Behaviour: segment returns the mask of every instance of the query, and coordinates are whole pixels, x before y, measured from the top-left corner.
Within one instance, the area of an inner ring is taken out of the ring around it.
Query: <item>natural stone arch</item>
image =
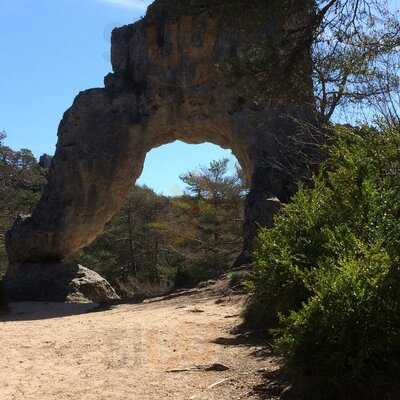
[[[131,96],[111,98],[104,89],[86,91],[78,96],[71,109],[67,111],[60,126],[57,149],[49,176],[49,182],[43,196],[31,218],[20,222],[9,235],[9,257],[12,262],[25,262],[62,261],[89,244],[103,231],[104,226],[121,207],[133,184],[141,174],[146,154],[154,148],[178,140],[188,143],[197,143],[210,142],[226,148],[230,148],[243,165],[251,171],[251,162],[246,157],[246,147],[239,142],[233,142],[232,134],[228,136],[222,122],[218,122],[218,131],[210,119],[189,122],[179,119],[185,123],[160,126],[161,119],[153,121],[149,118],[147,127],[130,121],[136,117],[129,109],[137,100]]]
[[[269,226],[280,201],[286,201],[294,191],[296,178],[285,169],[287,145],[298,129],[298,121],[313,123],[313,101],[310,52],[303,35],[295,34],[278,49],[274,48],[288,25],[288,14],[293,18],[291,29],[296,32],[296,24],[302,24],[311,17],[310,8],[312,1],[303,1],[301,6],[288,2],[286,14],[279,11],[283,5],[272,5],[267,2],[236,0],[230,2],[202,1],[200,5],[184,0],[173,2],[159,0],[149,7],[146,17],[134,24],[114,30],[112,38],[112,57],[113,73],[105,77],[105,89],[92,89],[79,94],[71,107],[65,114],[59,128],[57,148],[49,174],[49,181],[43,196],[31,217],[19,219],[7,236],[7,247],[10,263],[7,280],[10,293],[17,292],[21,298],[21,280],[28,276],[31,281],[35,279],[35,270],[43,268],[44,264],[65,263],[71,255],[90,243],[103,231],[104,226],[120,208],[132,184],[140,175],[146,154],[151,149],[178,139],[187,143],[210,142],[232,150],[249,177],[251,188],[246,207],[245,248],[248,254],[257,226]],[[257,43],[271,43],[271,53],[282,58],[275,61],[279,67],[285,65],[296,50],[296,56],[285,77],[276,85],[273,67],[267,92],[256,78],[245,74],[238,77],[232,72],[236,63],[245,62]],[[239,6],[246,7],[246,18],[242,17]],[[37,297],[34,290],[29,293],[30,298]]]

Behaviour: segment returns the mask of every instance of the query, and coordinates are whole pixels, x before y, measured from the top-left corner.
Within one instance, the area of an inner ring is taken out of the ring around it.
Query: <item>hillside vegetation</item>
[[[186,191],[182,196],[168,197],[156,194],[151,188],[134,186],[122,209],[108,225],[103,235],[76,257],[78,261],[96,270],[109,279],[122,296],[130,296],[137,293],[152,294],[163,292],[176,288],[195,285],[201,281],[217,277],[230,268],[241,250],[242,242],[243,207],[245,191],[239,170],[235,175],[228,175],[228,160],[212,161],[209,166],[184,174],[181,178],[186,185]]]
[[[158,194],[148,187],[132,186],[132,190],[119,213],[108,224],[104,233],[93,244],[75,256],[77,262],[98,272],[107,278],[123,298],[138,294],[148,295],[161,293],[179,287],[192,286],[203,280],[214,278],[228,270],[241,250],[242,244],[243,206],[246,192],[239,168],[233,176],[228,173],[228,160],[224,159],[211,162],[209,166],[185,173],[181,178],[186,185],[185,193],[181,196],[171,197]],[[46,181],[47,170],[42,168],[29,150],[14,151],[4,144],[5,134],[0,139],[0,277],[5,273],[8,263],[5,248],[5,234],[19,214],[30,214],[39,199]]]
[[[5,271],[8,263],[5,248],[5,235],[7,231],[11,226],[17,215],[30,214],[39,199],[46,181],[45,170],[41,168],[30,150],[26,149],[15,151],[4,144],[5,133],[0,132],[0,279]]]
[[[400,131],[396,129],[377,130],[368,128],[355,129],[339,127],[336,131],[336,141],[329,149],[329,159],[314,178],[312,188],[301,187],[293,199],[276,218],[274,228],[260,230],[255,258],[255,271],[249,283],[251,298],[244,314],[248,324],[268,329],[274,340],[276,348],[286,357],[289,368],[300,376],[309,378],[324,386],[322,393],[318,384],[315,388],[315,398],[347,398],[346,393],[358,394],[363,398],[393,398],[388,393],[397,385],[400,362]]]

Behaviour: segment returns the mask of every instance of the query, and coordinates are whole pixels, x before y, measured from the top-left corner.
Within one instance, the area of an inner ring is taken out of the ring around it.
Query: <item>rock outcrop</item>
[[[43,154],[39,159],[39,163],[40,167],[44,168],[45,169],[49,169],[51,166],[51,164],[53,157],[47,154]]]
[[[109,283],[97,273],[80,265],[73,263],[52,263],[34,264],[26,263],[21,265],[16,265],[9,269],[7,278],[4,283],[10,301],[25,301],[36,300],[34,301],[84,303],[90,302],[97,303],[104,303],[119,299],[119,297]]]
[[[248,177],[251,188],[247,201],[245,232],[246,240],[245,261],[258,226],[270,226],[280,201],[286,201],[294,191],[297,179],[307,173],[304,163],[298,161],[305,155],[312,157],[311,136],[304,127],[314,124],[314,110],[310,47],[311,31],[306,29],[313,17],[313,1],[200,0],[157,0],[150,6],[145,17],[137,22],[114,30],[112,37],[112,73],[105,78],[105,88],[93,89],[80,93],[64,116],[59,127],[57,150],[51,166],[47,188],[32,217],[18,220],[7,236],[7,248],[12,274],[7,274],[13,291],[17,292],[18,281],[31,268],[53,273],[45,264],[62,263],[79,250],[89,244],[102,232],[105,225],[120,208],[131,186],[141,173],[146,154],[153,148],[178,140],[190,143],[211,142],[233,151]]]

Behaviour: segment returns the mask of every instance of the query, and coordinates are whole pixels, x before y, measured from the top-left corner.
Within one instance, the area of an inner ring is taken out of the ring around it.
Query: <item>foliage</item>
[[[372,108],[377,114],[382,116],[387,124],[394,125],[399,123],[400,102],[398,97],[400,62],[398,49],[400,44],[400,23],[398,14],[392,11],[387,0],[319,0],[317,18],[319,24],[315,32],[315,38],[313,46],[313,75],[317,105],[323,122],[329,121],[336,111],[347,114],[356,107],[367,112]]]
[[[313,189],[300,188],[293,200],[276,219],[275,227],[261,231],[256,256],[256,270],[249,283],[253,295],[245,314],[248,321],[273,328],[278,348],[287,355],[290,365],[318,375],[324,381],[341,386],[351,382],[355,385],[375,380],[376,385],[384,384],[398,368],[400,352],[400,249],[398,245],[400,241],[400,132],[395,130],[381,132],[366,128],[357,129],[337,128],[337,141],[330,150],[330,159],[315,178]]]
[[[282,317],[282,327],[278,332],[277,346],[289,357],[291,365],[306,371],[331,387],[331,393],[326,394],[332,396],[346,388],[353,389],[367,397],[369,390],[383,390],[397,381],[400,362],[400,269],[392,264],[392,260],[383,249],[365,248],[363,254],[341,261],[337,266],[338,271],[322,272],[317,280],[312,296],[299,311],[290,313],[287,317]]]
[[[249,279],[250,275],[249,271],[245,270],[240,270],[238,271],[233,271],[228,274],[229,282],[229,286],[234,289],[245,289],[246,287],[246,281]]]
[[[202,280],[217,276],[232,264],[241,247],[242,233],[243,197],[245,192],[238,171],[236,175],[230,177],[227,171],[227,160],[213,161],[209,167],[190,172],[183,176],[182,180],[187,183],[187,194],[174,198],[169,198],[158,194],[146,187],[133,187],[122,209],[108,225],[104,233],[93,244],[76,256],[77,261],[95,270],[110,280],[123,296],[130,296],[139,292],[148,294],[162,292],[177,286],[195,285]],[[0,277],[4,274],[8,263],[5,248],[5,234],[18,214],[30,214],[39,199],[46,180],[46,171],[41,168],[29,150],[15,151],[4,145],[5,134],[1,134],[0,139]]]
[[[26,149],[15,151],[4,145],[4,141],[6,137],[5,133],[0,133],[0,278],[7,266],[7,258],[4,244],[6,232],[10,227],[18,214],[30,214],[38,200],[41,194],[42,189],[46,181],[45,177],[45,173],[38,164],[31,151]]]
[[[167,238],[163,218],[168,215],[170,200],[163,196],[159,196],[147,187],[133,187],[122,209],[107,226],[105,232],[91,245],[82,252],[76,256],[79,262],[95,270],[110,280],[122,295],[129,296],[141,292],[147,292],[151,287],[153,291],[164,290],[171,285],[168,269],[173,257],[167,250]]]
[[[236,175],[228,176],[228,159],[224,159],[211,162],[207,168],[203,167],[198,171],[192,171],[180,177],[187,185],[186,194],[177,203],[179,214],[175,217],[193,221],[191,226],[192,232],[186,232],[181,242],[182,249],[190,259],[190,264],[200,266],[209,271],[209,279],[223,272],[232,265],[237,256],[242,244],[243,202],[246,190],[241,175],[241,171],[237,168]]]
[[[270,8],[266,15],[262,12],[253,18],[253,26],[268,23],[268,27],[280,21],[279,35],[275,38],[269,36],[252,44],[245,50],[218,66],[223,72],[224,77],[231,75],[236,86],[242,77],[246,77],[241,96],[241,103],[250,100],[256,104],[267,103],[289,96],[295,98],[299,94],[308,93],[308,81],[298,73],[303,68],[301,54],[307,54],[311,46],[312,65],[310,69],[314,85],[314,99],[309,101],[316,103],[320,123],[325,124],[332,120],[354,119],[354,111],[357,110],[356,118],[373,122],[377,119],[393,126],[400,123],[400,18],[395,5],[397,0],[340,0],[284,1],[265,1],[266,7]],[[268,15],[273,16],[273,20],[268,20]],[[307,17],[298,18],[299,13]],[[308,12],[303,11],[308,7]]]
[[[120,213],[114,217],[101,237],[78,256],[79,262],[96,270],[108,278],[123,296],[128,296],[141,292],[153,294],[177,287],[189,286],[214,277],[226,270],[233,262],[241,248],[243,204],[243,184],[238,176],[229,176],[227,172],[227,160],[212,161],[209,166],[185,174],[181,178],[187,185],[187,193],[181,196],[170,198],[156,194],[151,189],[144,187],[134,187]]]

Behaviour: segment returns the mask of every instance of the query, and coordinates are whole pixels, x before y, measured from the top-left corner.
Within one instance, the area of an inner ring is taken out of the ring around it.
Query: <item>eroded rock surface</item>
[[[280,201],[286,201],[295,190],[296,180],[305,173],[305,166],[299,161],[303,155],[313,153],[307,145],[311,140],[298,127],[314,123],[313,91],[311,78],[310,33],[304,29],[313,16],[313,1],[193,0],[166,1],[158,0],[149,7],[146,17],[135,23],[114,30],[112,37],[112,73],[105,78],[105,88],[93,89],[80,93],[64,116],[59,128],[57,150],[50,169],[48,186],[38,206],[31,217],[19,220],[7,236],[7,250],[13,271],[28,263],[40,264],[63,261],[94,240],[103,230],[105,225],[120,208],[133,183],[141,173],[146,154],[153,148],[179,139],[188,143],[211,142],[233,151],[245,171],[252,188],[247,201],[245,232],[246,250],[250,249],[257,227],[271,225],[273,215]]]
[[[42,168],[47,169],[49,169],[51,166],[52,158],[53,158],[52,156],[47,154],[43,154],[39,159],[39,164]]]

